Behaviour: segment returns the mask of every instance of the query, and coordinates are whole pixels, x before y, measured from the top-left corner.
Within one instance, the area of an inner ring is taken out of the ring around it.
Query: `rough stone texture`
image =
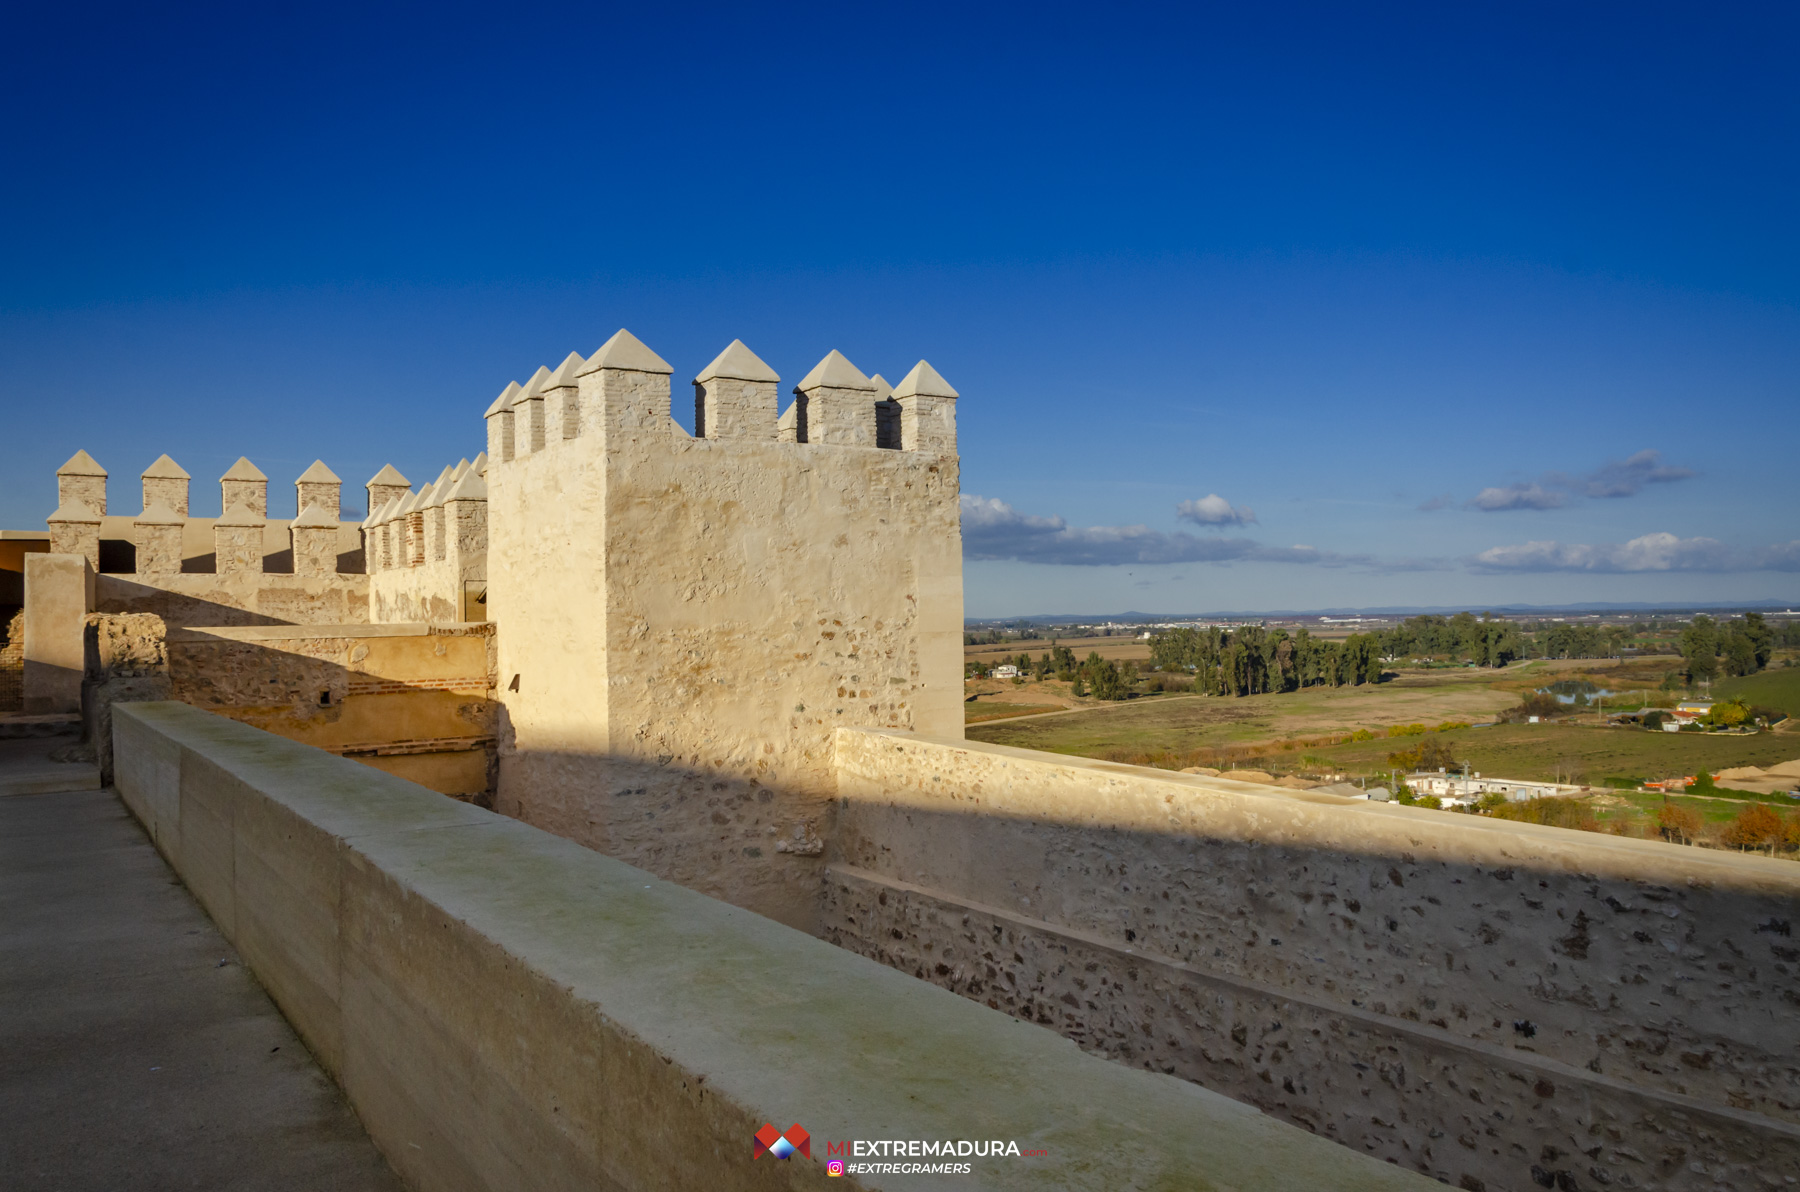
[[[84,633],[85,618],[95,599],[95,577],[88,560],[78,555],[51,553],[25,556],[24,658],[22,671],[23,711],[30,714],[77,712],[81,706],[81,684],[85,666]]]
[[[111,721],[113,705],[122,702],[141,702],[171,698],[165,624],[154,614],[118,614],[90,613],[85,620],[85,662],[82,695],[83,744],[99,769],[101,783],[110,784],[113,774]]]
[[[96,513],[103,516],[107,513],[107,472],[83,450],[76,453],[57,473],[58,504],[65,506],[76,500],[86,505]]]
[[[337,571],[337,531],[335,526],[307,526],[295,524],[291,529],[295,575],[317,577],[334,575]]]
[[[370,586],[370,620],[375,623],[459,623],[477,618],[467,597],[484,585],[487,572],[487,505],[485,485],[478,476],[466,475],[452,487],[446,477],[438,487],[450,489],[443,500],[418,513],[385,517],[370,528],[379,543],[398,542],[398,549],[380,554],[382,561],[372,572]]]
[[[21,609],[12,615],[7,627],[4,644],[0,646],[0,712],[12,712],[21,710],[23,706],[24,635],[24,611]]]
[[[72,504],[66,502],[47,519],[50,553],[85,557],[91,569],[98,570],[99,564],[99,544],[104,520],[84,502],[77,501]]]
[[[956,456],[743,439],[692,439],[670,421],[667,375],[605,368],[581,376],[581,436],[489,468],[489,615],[508,627],[499,640],[501,698],[505,703],[497,806],[510,814],[792,925],[815,923],[823,839],[829,833],[832,733],[837,724],[875,724],[958,736],[961,730],[961,568]]]
[[[972,1161],[972,1174],[939,1181],[908,1174],[859,1176],[846,1187],[1287,1192],[1292,1189],[1426,1189],[1429,1180],[1325,1142],[1191,1084],[1085,1056],[1065,1040],[553,836],[177,703],[123,707],[117,722],[121,796],[356,1109],[407,1185],[428,1188],[819,1189],[824,1142],[851,1138],[1007,1138],[1046,1157]],[[803,1122],[816,1140],[812,1162],[759,1160],[746,1140],[770,1120]]]
[[[490,796],[499,704],[494,699],[492,626],[344,626],[212,628],[174,631],[168,644],[171,682],[164,695],[397,775],[442,793],[486,802]]]
[[[156,577],[151,582],[159,582],[162,578],[178,575],[182,569],[182,547],[183,527],[180,523],[154,522],[138,522],[134,538],[136,549],[136,574],[143,577]]]
[[[101,575],[96,582],[96,611],[155,613],[171,626],[204,625],[208,626],[366,623],[368,619],[368,577],[360,574],[321,576],[242,572],[235,574],[187,573],[155,577],[149,582],[136,575]]]
[[[185,518],[189,512],[189,482],[188,478],[144,476],[142,480],[143,508],[148,509],[159,503],[165,504],[177,515]]]
[[[696,436],[712,439],[742,438],[775,439],[779,399],[776,383],[718,376],[694,382]]]
[[[222,510],[230,510],[237,506],[242,505],[259,517],[267,518],[267,477],[246,458],[242,457],[220,478]]]
[[[1438,1177],[1524,1188],[1537,1170],[1621,1187],[1711,1188],[1714,1174],[1800,1176],[1800,1027],[1791,922],[1800,876],[1791,863],[1461,816],[986,746],[848,728],[838,733],[839,814],[823,934],[837,943],[1064,1033],[1112,1057],[1200,1081],[1307,1127]]]
[[[214,523],[214,537],[215,575],[228,576],[246,573],[259,576],[264,570],[264,518],[248,507],[236,506]]]

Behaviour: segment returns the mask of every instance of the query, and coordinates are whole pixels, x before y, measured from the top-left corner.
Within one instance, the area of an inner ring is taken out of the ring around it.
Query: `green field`
[[[1540,664],[1501,671],[1458,669],[1408,672],[1379,686],[1324,688],[1242,698],[1173,696],[1098,705],[1060,716],[970,724],[969,739],[1039,750],[1166,767],[1244,763],[1279,772],[1378,775],[1389,769],[1388,753],[1418,746],[1425,737],[1387,738],[1387,726],[1412,723],[1479,722],[1517,704],[1520,691],[1561,674]],[[1603,726],[1579,716],[1575,721],[1454,729],[1432,735],[1475,771],[1496,776],[1602,784],[1611,779],[1658,779],[1745,765],[1763,766],[1800,757],[1800,733],[1785,732],[1738,736],[1658,732]],[[1800,668],[1788,668],[1733,682],[1759,684],[1756,700],[1767,702],[1800,679]],[[1347,742],[1340,739],[1359,729],[1376,732],[1376,740]]]
[[[992,701],[965,702],[965,723],[972,724],[1050,712],[1061,711],[1061,705],[1034,703],[1029,704]]]
[[[1560,724],[1503,724],[1484,729],[1463,729],[1437,734],[1473,772],[1512,778],[1573,781],[1600,784],[1609,779],[1658,779],[1745,765],[1764,766],[1800,757],[1800,734],[1767,733],[1745,736],[1653,732],[1639,729]],[[1374,773],[1385,769],[1387,753],[1418,744],[1417,737],[1406,741],[1375,741],[1283,752],[1293,760],[1288,769],[1304,768],[1301,757],[1316,759],[1315,764],[1351,773]]]
[[[1383,732],[1388,725],[1485,720],[1519,702],[1517,693],[1493,688],[1494,679],[1507,671],[1445,670],[1412,674],[1375,686],[1307,689],[1295,692],[1237,698],[1175,695],[1094,706],[1075,713],[1012,724],[987,724],[969,729],[969,739],[1047,751],[1128,760],[1132,755],[1183,755],[1203,750],[1230,750],[1276,739],[1321,737],[1367,729]]]
[[[1800,717],[1800,666],[1783,666],[1753,675],[1724,680],[1713,687],[1714,694],[1721,697],[1742,696],[1752,705],[1779,709],[1791,716]]]

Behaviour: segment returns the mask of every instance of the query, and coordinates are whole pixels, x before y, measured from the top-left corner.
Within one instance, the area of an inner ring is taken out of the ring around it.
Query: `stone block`
[[[85,622],[94,598],[95,572],[86,556],[58,553],[25,555],[25,633],[22,683],[24,712],[32,715],[80,712],[85,659]]]
[[[794,390],[800,410],[799,417],[804,429],[804,441],[817,444],[875,447],[877,443],[875,405],[877,393],[875,384],[840,353],[834,349],[812,369]]]
[[[72,502],[81,502],[101,516],[107,514],[107,472],[84,450],[79,450],[58,471],[57,476],[59,505],[66,506]]]
[[[142,492],[142,509],[147,510],[161,502],[184,519],[189,513],[189,495],[190,475],[165,453],[141,474]]]
[[[221,478],[221,509],[228,511],[238,506],[245,507],[258,517],[267,518],[267,477],[245,457],[240,457]]]

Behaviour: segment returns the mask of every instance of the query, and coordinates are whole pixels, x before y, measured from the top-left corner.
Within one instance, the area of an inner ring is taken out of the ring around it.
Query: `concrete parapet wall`
[[[972,1161],[972,1174],[942,1183],[992,1189],[1425,1189],[1427,1180],[1328,1143],[1188,1083],[1085,1057],[1068,1041],[546,833],[179,703],[122,704],[114,717],[119,791],[128,806],[348,1097],[376,1142],[409,1185],[423,1189],[819,1189],[827,1140],[1007,1138],[1047,1156]],[[814,1138],[812,1159],[756,1157],[750,1138],[764,1122],[802,1123]],[[939,1183],[915,1175],[854,1175],[844,1187],[915,1188]]]
[[[1535,1179],[1699,1189],[1726,1172],[1749,1188],[1764,1173],[1800,1178],[1799,953],[1790,932],[1800,872],[1792,863],[1385,805],[882,730],[838,730],[839,810],[823,920],[825,938],[1009,1012],[1054,1027],[1103,1055],[1206,1083],[1332,1137],[1443,1179],[1522,1189]]]

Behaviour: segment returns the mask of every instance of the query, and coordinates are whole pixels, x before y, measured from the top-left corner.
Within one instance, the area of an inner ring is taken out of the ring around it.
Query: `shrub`
[[[1726,826],[1721,838],[1723,843],[1730,847],[1745,849],[1764,847],[1783,839],[1785,826],[1780,816],[1770,808],[1760,804],[1753,804],[1744,808],[1734,820]]]
[[[1696,838],[1700,830],[1701,822],[1699,815],[1691,809],[1674,804],[1665,803],[1658,811],[1657,820],[1660,832],[1664,839],[1683,844],[1690,843]]]
[[[1519,822],[1532,823],[1585,831],[1599,831],[1599,825],[1592,812],[1584,803],[1572,799],[1551,797],[1536,797],[1520,802],[1508,803],[1495,809],[1490,813],[1493,817]]]

